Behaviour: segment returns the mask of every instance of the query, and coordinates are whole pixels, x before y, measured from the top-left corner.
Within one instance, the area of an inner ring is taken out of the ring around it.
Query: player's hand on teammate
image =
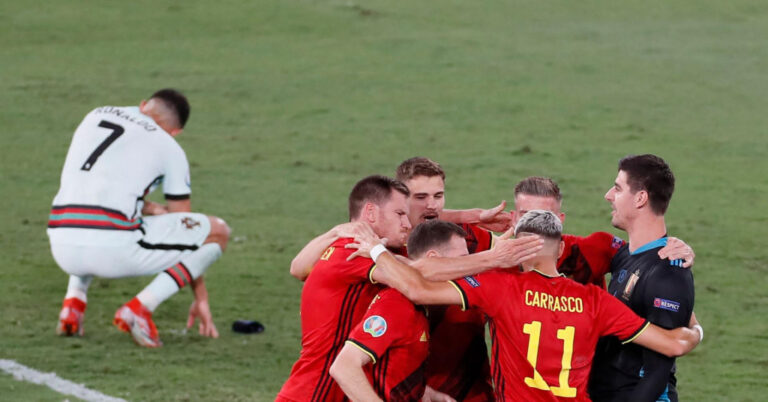
[[[659,250],[658,254],[660,258],[672,260],[680,259],[684,261],[683,266],[684,268],[688,268],[692,266],[695,258],[695,254],[692,248],[682,240],[674,237],[668,237],[667,245]]]
[[[354,237],[354,242],[345,245],[345,248],[357,249],[346,259],[349,261],[357,257],[370,258],[370,252],[373,247],[379,244],[384,244],[385,246],[387,242],[387,238],[379,238],[368,224],[364,223],[361,226],[357,228],[357,233]]]
[[[506,202],[504,199],[500,204],[493,208],[484,210],[480,213],[479,218],[478,226],[490,231],[497,232],[504,232],[511,228],[513,219],[512,214],[509,212],[505,211],[506,206]]]
[[[512,268],[534,257],[539,250],[543,247],[543,241],[538,235],[525,236],[518,238],[511,238],[514,232],[514,228],[510,228],[509,230],[497,238],[494,246],[490,251],[495,257],[497,261],[496,266],[502,268]]]
[[[208,301],[204,299],[200,301],[196,300],[192,302],[189,310],[189,314],[186,328],[189,329],[194,325],[195,321],[199,318],[199,334],[207,337],[218,338],[219,334],[213,322]]]
[[[358,236],[366,235],[373,232],[370,227],[367,223],[358,221],[359,222],[348,222],[337,225],[333,228],[334,235],[338,238],[354,238]]]
[[[444,393],[435,390],[429,386],[426,386],[424,394],[421,400],[423,402],[456,402],[456,400],[450,396]]]

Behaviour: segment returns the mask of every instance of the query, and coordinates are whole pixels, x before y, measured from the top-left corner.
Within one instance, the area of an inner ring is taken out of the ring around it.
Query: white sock
[[[140,302],[149,310],[153,312],[161,303],[177,292],[183,287],[193,280],[201,276],[211,264],[217,260],[222,254],[221,246],[217,243],[209,243],[203,245],[195,251],[183,258],[180,263],[173,266],[161,273],[146,287],[136,296]]]
[[[64,299],[71,298],[76,298],[82,301],[87,303],[87,291],[90,284],[92,282],[93,276],[80,276],[70,275],[67,291]]]

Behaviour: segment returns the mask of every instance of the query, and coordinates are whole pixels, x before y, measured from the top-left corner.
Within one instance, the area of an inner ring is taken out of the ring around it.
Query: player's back
[[[601,335],[616,334],[628,339],[644,326],[644,320],[634,317],[623,317],[614,310],[623,306],[603,290],[593,285],[582,285],[563,277],[550,277],[535,271],[523,274],[496,272],[478,275],[471,286],[462,285],[472,305],[479,305],[490,317],[490,331],[493,342],[492,353],[492,367],[498,400],[589,400],[586,390],[587,382],[596,343]],[[486,290],[480,295],[473,287]]]
[[[347,238],[337,240],[322,254],[305,283],[302,291],[301,310],[302,334],[302,349],[299,359],[294,365],[289,378],[278,395],[278,399],[297,400],[317,400],[330,401],[343,399],[343,393],[327,371],[343,345],[353,327],[361,320],[369,304],[382,287],[371,283],[369,275],[374,264],[372,260],[367,258],[356,258],[350,261],[345,260],[354,250],[344,248],[354,240]]]
[[[130,219],[138,217],[137,200],[147,194],[153,184],[159,184],[166,174],[188,174],[188,167],[183,150],[169,134],[161,129],[151,118],[140,113],[138,107],[120,107],[104,106],[91,111],[84,119],[74,133],[62,172],[60,189],[53,202],[54,206],[73,205],[97,206],[118,211]],[[167,167],[175,162],[187,167],[174,170]],[[174,194],[173,190],[164,189],[167,194]]]

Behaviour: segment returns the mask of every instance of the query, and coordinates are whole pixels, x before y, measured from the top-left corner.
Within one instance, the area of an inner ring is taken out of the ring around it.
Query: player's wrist
[[[703,341],[704,336],[704,332],[703,328],[700,324],[696,324],[691,327],[691,328],[699,332],[699,342]]]
[[[387,251],[386,247],[382,244],[377,244],[377,245],[372,248],[371,247],[370,253],[371,259],[375,262],[376,262],[378,257],[383,253]]]

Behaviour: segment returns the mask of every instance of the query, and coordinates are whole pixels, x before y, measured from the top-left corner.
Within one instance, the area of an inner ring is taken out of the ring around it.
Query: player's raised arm
[[[414,265],[426,279],[436,281],[449,280],[479,273],[494,268],[510,268],[515,267],[533,257],[542,247],[542,240],[535,236],[512,239],[507,238],[511,235],[511,230],[497,239],[495,245],[492,249],[471,255],[451,258],[439,257],[422,259]]]
[[[457,210],[445,209],[440,212],[439,219],[459,224],[469,223],[470,224],[475,224],[488,230],[498,232],[503,232],[508,230],[512,225],[513,217],[510,212],[505,211],[506,205],[506,201],[502,201],[499,205],[489,209],[474,208],[474,209]]]
[[[357,243],[346,246],[359,249],[354,255],[370,256],[376,263],[370,274],[372,280],[386,284],[391,287],[395,288],[416,304],[451,304],[462,305],[463,301],[461,294],[454,284],[447,282],[434,282],[426,280],[419,272],[408,264],[387,251],[376,236],[365,235],[356,237]],[[442,257],[466,256],[467,250],[463,229],[453,224],[441,221],[432,221],[419,225],[411,234],[408,241],[408,247],[411,257],[421,260]]]
[[[376,268],[372,273],[373,279],[396,289],[416,304],[433,305],[463,305],[461,295],[456,287],[450,282],[445,281],[439,282],[429,281],[423,278],[419,272],[409,265],[405,264],[390,253],[385,251],[376,257]]]
[[[369,226],[363,222],[350,222],[337,225],[325,233],[318,236],[309,242],[293,259],[290,266],[290,274],[303,282],[309,275],[315,262],[319,259],[324,251],[339,238],[352,237],[364,230],[370,230]]]
[[[370,384],[363,369],[364,366],[372,362],[371,357],[359,348],[347,341],[332,364],[329,371],[331,376],[335,379],[346,395],[353,401],[382,401]]]

